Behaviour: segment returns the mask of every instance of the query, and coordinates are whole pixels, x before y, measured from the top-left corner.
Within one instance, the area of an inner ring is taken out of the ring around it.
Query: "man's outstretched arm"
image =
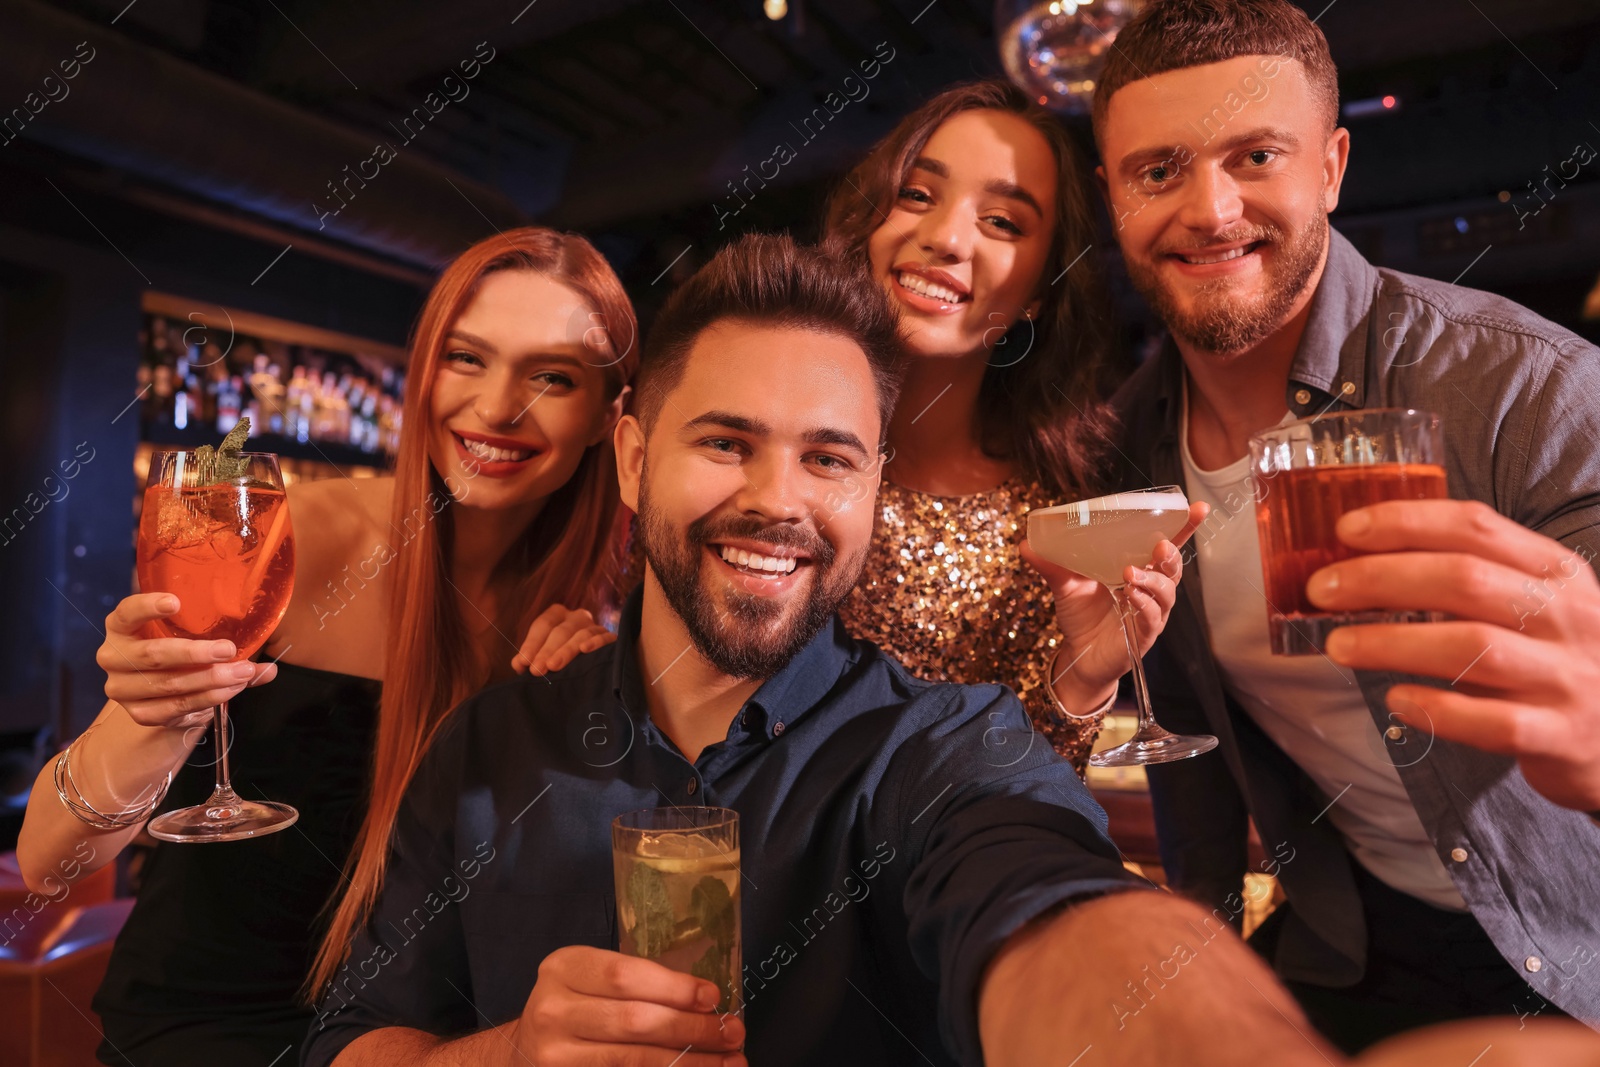
[[[1022,927],[1005,942],[987,969],[979,995],[979,1026],[985,1061],[991,1067],[1030,1067],[1043,1063],[1116,1064],[1122,1067],[1170,1064],[1177,1049],[1190,1067],[1266,1062],[1292,1067],[1340,1065],[1347,1060],[1313,1030],[1290,995],[1266,965],[1226,924],[1194,903],[1164,892],[1124,891],[1069,906]]]
[[[393,1027],[370,1031],[348,1045],[333,1062],[333,1067],[394,1067],[401,1064],[411,1067],[480,1067],[484,1065],[517,1062],[513,1038],[517,1022],[513,1021],[497,1027],[459,1038],[447,1040],[416,1029]]]

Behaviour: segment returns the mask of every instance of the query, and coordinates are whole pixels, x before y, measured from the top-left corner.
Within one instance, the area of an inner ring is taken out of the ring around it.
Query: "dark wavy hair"
[[[810,329],[846,338],[862,348],[873,373],[882,433],[887,427],[899,391],[902,341],[897,318],[885,293],[861,272],[858,265],[818,248],[799,245],[787,235],[748,234],[727,245],[672,294],[657,317],[646,343],[636,379],[633,410],[648,431],[668,394],[682,378],[690,349],[705,330],[723,320]],[[759,353],[750,353],[752,359],[765,358]]]
[[[1054,155],[1058,175],[1053,242],[1040,279],[1041,310],[1035,320],[1019,320],[995,351],[1027,353],[1019,358],[991,362],[981,384],[976,411],[978,438],[986,453],[1013,463],[1052,492],[1064,496],[1089,496],[1096,488],[1114,424],[1102,397],[1111,361],[1110,305],[1092,246],[1096,241],[1096,215],[1085,164],[1065,129],[1021,90],[1005,80],[982,80],[945,89],[904,118],[835,188],[826,207],[824,243],[865,268],[868,240],[893,207],[913,164],[936,129],[951,117],[968,110],[987,109],[1019,116],[1040,132]]]

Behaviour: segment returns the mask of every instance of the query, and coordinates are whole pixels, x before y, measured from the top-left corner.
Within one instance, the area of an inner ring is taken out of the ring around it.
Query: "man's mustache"
[[[1154,255],[1159,257],[1173,254],[1203,254],[1211,250],[1246,242],[1280,242],[1283,236],[1282,231],[1275,227],[1250,227],[1214,237],[1198,244],[1186,243],[1172,243],[1161,245],[1155,250]]]
[[[813,530],[789,524],[772,524],[747,516],[704,516],[689,525],[687,536],[690,543],[699,546],[731,539],[754,541],[775,547],[799,550],[808,556],[813,564],[826,568],[833,563],[835,555],[833,546]]]

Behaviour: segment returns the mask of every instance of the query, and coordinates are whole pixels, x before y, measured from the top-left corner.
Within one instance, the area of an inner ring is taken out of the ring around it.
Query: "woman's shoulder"
[[[353,478],[338,476],[312,481],[299,481],[288,487],[287,493],[293,521],[302,531],[317,530],[317,537],[342,540],[344,536],[360,537],[386,528],[393,491],[393,478],[388,476]]]
[[[336,571],[339,565],[370,552],[377,543],[385,540],[394,479],[386,476],[357,478],[337,477],[295,483],[288,488],[288,499],[296,536],[297,571],[309,576],[320,573],[328,563]]]
[[[370,677],[383,666],[383,631],[386,614],[385,581],[370,566],[379,548],[388,541],[388,507],[394,489],[391,477],[346,478],[336,477],[290,485],[288,495],[295,536],[295,592],[287,613],[265,650],[268,655],[281,655],[297,645],[287,662],[334,673]],[[379,594],[355,595],[377,581]]]

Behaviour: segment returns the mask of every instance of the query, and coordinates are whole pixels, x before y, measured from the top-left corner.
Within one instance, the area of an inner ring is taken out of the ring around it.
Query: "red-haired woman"
[[[1128,658],[1121,627],[1105,589],[1022,551],[1023,517],[1029,509],[1095,496],[1096,464],[1109,445],[1110,424],[1100,400],[1109,342],[1108,312],[1092,252],[1096,229],[1087,177],[1069,137],[1057,121],[1008,81],[983,81],[943,91],[903,119],[839,185],[828,206],[824,239],[860,261],[891,296],[907,339],[906,379],[889,432],[874,545],[862,582],[840,611],[847,626],[927,678],[964,683],[1003,681],[1017,690],[1043,734],[1081,770]],[[1166,622],[1181,571],[1176,548],[1164,544],[1131,591],[1146,649]]]
[[[635,315],[618,279],[600,254],[581,237],[530,227],[482,241],[448,266],[428,297],[412,341],[403,433],[394,476],[359,480],[338,478],[290,487],[297,569],[294,598],[257,664],[234,665],[227,642],[145,639],[145,623],[177,608],[165,593],[130,596],[110,615],[100,658],[111,700],[71,752],[74,781],[100,811],[120,811],[178,769],[164,807],[200,802],[211,788],[210,760],[193,747],[212,704],[233,697],[233,780],[241,795],[289,802],[301,812],[297,825],[269,837],[222,844],[156,846],[94,1005],[104,1022],[103,1062],[168,1067],[290,1063],[312,1017],[299,996],[309,973],[332,974],[349,930],[365,913],[381,884],[390,827],[402,793],[430,740],[460,699],[521,667],[555,668],[607,638],[593,619],[614,597],[617,489],[610,441],[637,359]],[[107,829],[83,823],[58,799],[47,768],[34,790],[18,850],[24,875],[38,885],[69,856],[86,872],[112,860],[139,828]],[[520,639],[543,635],[532,658],[518,653]],[[326,907],[346,881],[337,909]]]

